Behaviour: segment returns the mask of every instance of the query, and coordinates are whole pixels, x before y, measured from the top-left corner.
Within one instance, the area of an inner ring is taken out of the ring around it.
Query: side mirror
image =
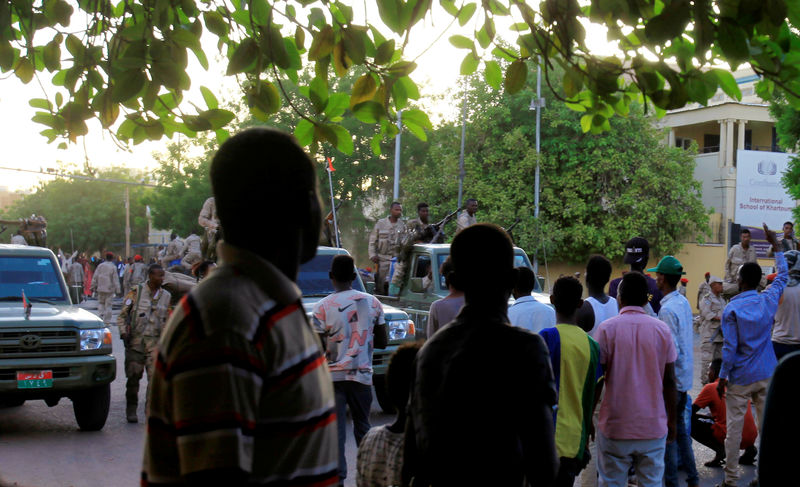
[[[410,288],[411,292],[418,293],[423,293],[424,291],[423,280],[424,279],[416,277],[410,279]]]
[[[365,285],[366,292],[369,294],[374,294],[375,288],[375,283],[371,281],[370,282],[366,282]]]

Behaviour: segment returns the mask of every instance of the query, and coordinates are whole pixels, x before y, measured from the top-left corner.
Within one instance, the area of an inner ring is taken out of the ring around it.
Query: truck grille
[[[29,331],[10,331],[0,332],[0,355],[35,355],[56,353],[63,352],[73,352],[78,350],[78,333],[74,330],[39,330]]]

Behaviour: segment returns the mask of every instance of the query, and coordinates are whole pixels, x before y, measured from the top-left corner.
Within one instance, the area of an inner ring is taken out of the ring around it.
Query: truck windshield
[[[532,269],[532,266],[526,254],[520,248],[514,248],[514,267],[519,267],[524,266]],[[449,253],[439,253],[437,256],[438,268],[441,268],[441,266],[449,255]],[[440,275],[440,287],[445,290],[447,289],[444,282],[444,277]],[[541,293],[541,289],[537,280],[535,284],[534,292]]]
[[[8,301],[17,298],[21,298],[23,290],[27,298],[33,301],[37,299],[51,301],[68,301],[65,296],[60,277],[56,272],[52,259],[32,256],[5,256],[0,258],[0,300]]]
[[[333,286],[329,277],[329,272],[334,255],[330,254],[318,254],[310,261],[301,265],[298,273],[297,284],[301,290],[303,296],[326,296],[334,292]],[[353,283],[353,289],[364,292],[364,288],[363,284],[355,269],[357,275],[356,279]]]

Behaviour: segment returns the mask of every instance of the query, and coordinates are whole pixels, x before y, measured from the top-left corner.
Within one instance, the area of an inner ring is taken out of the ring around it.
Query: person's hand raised
[[[763,223],[763,226],[766,240],[772,245],[773,251],[778,251],[778,242],[775,233],[769,229],[766,223]]]

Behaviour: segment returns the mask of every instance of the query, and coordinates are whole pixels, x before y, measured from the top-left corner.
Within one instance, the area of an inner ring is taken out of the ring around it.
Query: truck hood
[[[26,318],[23,306],[19,301],[10,303],[0,303],[0,328],[55,327],[74,327],[87,329],[92,328],[102,328],[104,325],[102,320],[90,312],[77,306],[71,305],[51,305],[43,303],[33,303],[30,316]]]
[[[407,313],[397,308],[381,303],[384,311],[384,317],[386,321],[402,320],[406,320],[409,318]],[[305,311],[306,315],[310,317],[315,304],[323,298],[319,296],[303,296],[301,300]]]

